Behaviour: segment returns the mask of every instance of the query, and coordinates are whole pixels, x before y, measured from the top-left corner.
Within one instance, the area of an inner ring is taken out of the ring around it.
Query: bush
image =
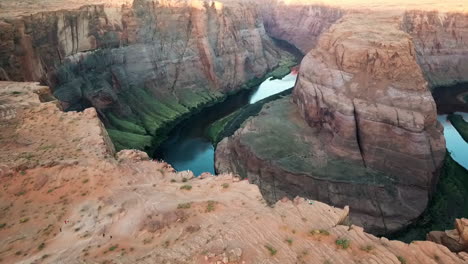
[[[337,242],[335,242],[337,246],[341,247],[343,249],[347,249],[350,245],[350,241],[348,239],[342,238],[337,240],[335,241]]]
[[[192,188],[192,186],[190,185],[184,185],[179,188],[182,190],[191,190]]]
[[[400,262],[402,264],[406,264],[407,262],[405,258],[401,256],[397,256],[397,258]]]
[[[191,208],[191,203],[180,203],[182,204],[178,204],[177,209],[187,209]]]
[[[265,245],[265,248],[270,252],[270,256],[271,254],[272,256],[276,254],[277,252],[277,250],[270,245]]]

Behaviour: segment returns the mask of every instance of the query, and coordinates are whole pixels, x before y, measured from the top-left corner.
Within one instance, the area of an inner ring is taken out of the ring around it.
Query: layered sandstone
[[[430,242],[417,242],[410,245],[368,235],[358,226],[344,226],[349,209],[334,208],[321,203],[300,198],[280,201],[273,207],[266,206],[257,186],[229,175],[214,176],[204,175],[196,180],[190,172],[175,173],[167,164],[150,161],[145,153],[127,150],[117,154],[118,160],[113,157],[112,146],[93,108],[81,113],[59,111],[55,102],[40,102],[38,94],[46,94],[45,88],[33,83],[0,83],[0,101],[9,107],[9,115],[1,115],[2,135],[0,142],[0,175],[2,183],[0,226],[0,258],[7,263],[107,262],[130,263],[315,263],[353,261],[368,263],[398,263],[400,259],[412,263],[465,263],[463,254],[456,255],[443,246]],[[335,245],[338,239],[350,242],[346,248]]]
[[[376,233],[385,233],[395,231],[407,225],[424,211],[438,177],[445,153],[445,143],[442,133],[442,128],[436,119],[436,107],[416,58],[416,53],[410,36],[400,29],[403,16],[376,12],[351,12],[344,16],[321,36],[317,46],[307,54],[301,64],[299,75],[293,94],[294,106],[286,99],[267,106],[259,116],[249,121],[231,138],[221,143],[217,151],[217,167],[221,172],[234,171],[257,182],[265,196],[271,203],[285,196],[293,197],[297,194],[340,206],[350,204],[352,221]],[[264,144],[270,142],[269,147]]]
[[[219,100],[228,94],[253,85],[269,71],[277,66],[284,55],[266,34],[261,17],[256,8],[237,3],[223,3],[212,1],[168,1],[158,2],[138,0],[128,4],[111,3],[86,6],[76,9],[40,12],[27,16],[3,19],[0,23],[0,79],[22,81],[42,81],[49,84],[65,110],[82,110],[92,105],[97,109],[118,149],[126,147],[144,149],[163,140],[168,129],[179,119],[189,114],[192,110]]]
[[[418,61],[427,79],[432,87],[443,86],[447,86],[468,81],[468,13],[443,12],[437,11],[428,12],[420,11],[410,11],[405,14],[402,26],[412,37],[415,47],[417,53]]]

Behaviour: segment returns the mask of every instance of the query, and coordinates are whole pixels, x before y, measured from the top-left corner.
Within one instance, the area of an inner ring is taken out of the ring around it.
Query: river
[[[461,165],[466,169],[468,169],[468,145],[461,136],[455,128],[451,123],[451,122],[447,120],[447,115],[438,115],[438,119],[444,127],[444,136],[446,140],[446,146],[452,157],[455,161]],[[458,114],[463,116],[464,120],[468,122],[468,113],[455,112]]]
[[[242,91],[234,95],[230,96],[224,101],[213,106],[209,107],[194,115],[180,124],[169,134],[169,138],[155,151],[154,157],[165,161],[172,165],[178,171],[191,170],[197,176],[205,172],[215,174],[214,161],[215,150],[213,145],[206,135],[206,129],[214,122],[234,112],[247,104],[253,104],[267,97],[277,94],[293,87],[296,81],[297,75],[297,71],[293,71],[282,79],[274,79],[270,78],[266,80],[255,89]]]
[[[155,152],[155,158],[164,160],[170,164],[178,171],[191,170],[195,175],[199,175],[204,172],[215,173],[214,164],[214,155],[215,149],[212,143],[206,136],[206,129],[214,122],[230,114],[248,104],[253,104],[263,99],[291,88],[294,86],[298,73],[294,71],[282,79],[274,79],[270,78],[264,81],[260,86],[255,89],[242,91],[229,97],[223,102],[207,108],[196,114],[180,124],[171,132],[168,139]],[[463,166],[468,169],[468,145],[453,126],[447,119],[447,115],[443,113],[449,108],[441,103],[439,109],[442,113],[437,117],[444,127],[444,135],[446,139],[447,148],[454,160]],[[446,98],[442,100],[435,94],[436,102],[447,102]],[[457,113],[463,115],[465,120],[468,120],[468,113],[461,113]],[[450,90],[459,94],[458,88],[457,91]],[[453,98],[449,101],[453,104]]]

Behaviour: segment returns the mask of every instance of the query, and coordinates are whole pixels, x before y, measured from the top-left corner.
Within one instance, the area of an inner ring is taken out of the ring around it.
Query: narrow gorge
[[[0,4],[0,138],[0,178],[2,182],[0,228],[0,263],[229,263],[443,263],[466,263],[468,259],[468,237],[466,233],[468,212],[468,86],[468,5],[452,0],[391,1],[349,0],[340,1],[290,0],[281,1],[133,0],[49,0],[40,2],[6,0]]]

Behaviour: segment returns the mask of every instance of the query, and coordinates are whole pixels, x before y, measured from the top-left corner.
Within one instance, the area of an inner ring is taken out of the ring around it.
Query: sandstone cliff
[[[400,29],[402,16],[383,13],[364,13],[355,12],[347,14],[322,35],[316,48],[309,52],[301,63],[299,77],[293,93],[295,107],[287,99],[264,108],[264,113],[249,121],[231,138],[220,144],[217,151],[217,167],[221,172],[234,171],[255,181],[271,203],[285,195],[291,197],[297,194],[341,206],[348,204],[352,208],[351,219],[371,232],[382,233],[395,231],[407,225],[424,211],[438,177],[438,171],[442,164],[445,153],[445,143],[442,133],[442,128],[436,119],[436,107],[417,61],[411,37]],[[266,142],[278,142],[267,147]]]
[[[257,186],[229,175],[214,176],[204,175],[196,180],[190,172],[175,173],[167,164],[150,161],[145,153],[127,150],[118,153],[115,159],[112,154],[112,146],[93,108],[80,113],[59,111],[55,101],[41,103],[38,99],[48,97],[45,88],[33,83],[0,83],[0,101],[4,107],[0,113],[2,134],[0,141],[0,178],[2,182],[0,225],[0,259],[7,263],[80,263],[84,262],[149,263],[318,263],[342,263],[351,261],[366,263],[398,263],[402,261],[409,263],[466,263],[466,253],[453,254],[446,247],[430,242],[417,242],[410,244],[374,237],[356,226],[345,226],[348,209],[334,208],[319,202],[300,199],[279,201],[273,208],[265,205]],[[3,109],[9,109],[5,115]]]
[[[266,31],[271,36],[275,38],[287,41],[297,47],[303,54],[307,54],[310,50],[316,46],[319,36],[340,18],[342,17],[345,11],[339,8],[317,4],[306,5],[304,4],[286,4],[283,2],[275,2],[267,4],[265,2],[262,6],[262,13]]]
[[[66,110],[81,110],[90,106],[96,107],[118,149],[129,147],[141,149],[160,142],[169,128],[179,119],[198,107],[220,100],[224,95],[253,85],[269,71],[278,65],[283,54],[266,34],[261,18],[254,5],[250,7],[237,3],[223,3],[211,1],[170,1],[158,2],[137,0],[131,5],[93,5],[65,11],[47,11],[18,18],[3,19],[0,23],[0,38],[2,45],[0,56],[0,79],[22,81],[41,80],[49,84]]]
[[[465,13],[412,11],[405,14],[403,24],[403,28],[412,36],[416,51],[419,63],[427,79],[432,87],[441,86],[446,86],[468,81],[468,14]]]

